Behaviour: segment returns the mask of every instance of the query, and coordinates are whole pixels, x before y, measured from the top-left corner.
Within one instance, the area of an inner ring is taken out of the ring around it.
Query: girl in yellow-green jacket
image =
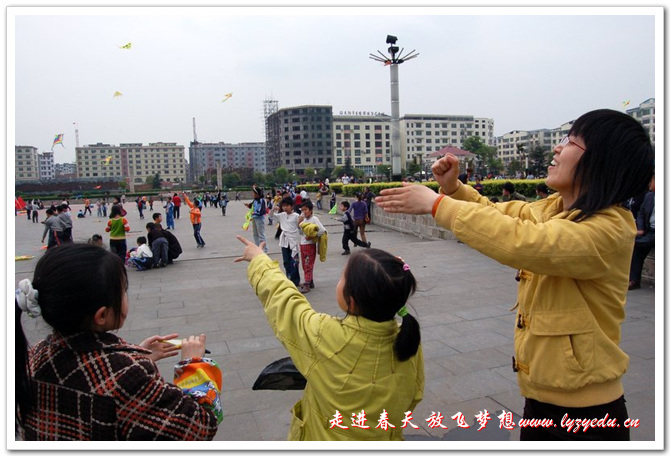
[[[316,312],[303,295],[279,268],[278,264],[263,253],[262,244],[258,246],[242,237],[236,236],[246,245],[243,255],[234,261],[249,261],[248,276],[251,285],[260,299],[271,327],[290,355],[297,368],[307,380],[303,398],[293,406],[289,440],[403,440],[403,428],[416,425],[422,419],[412,416],[413,410],[423,397],[424,369],[418,321],[405,310],[405,303],[416,287],[416,281],[408,266],[401,259],[379,249],[367,249],[351,256],[336,288],[337,305],[348,314],[343,319]],[[396,320],[396,314],[403,318],[400,326]]]
[[[545,199],[530,203],[519,201],[495,204],[470,187],[458,182],[458,159],[450,154],[437,161],[431,170],[440,186],[440,195],[423,185],[410,185],[382,191],[375,202],[386,211],[415,214],[432,214],[437,224],[450,230],[463,242],[501,263],[517,269],[518,290],[514,331],[515,348],[512,367],[516,373],[521,393],[525,398],[524,419],[553,420],[555,426],[521,429],[521,440],[630,440],[622,380],[630,359],[619,346],[627,293],[629,272],[636,231],[632,215],[621,203],[646,190],[653,176],[654,154],[649,136],[637,120],[621,112],[603,109],[584,114],[573,123],[568,135],[554,147],[553,160],[548,168],[546,182],[556,193]],[[577,419],[591,427],[574,428]]]

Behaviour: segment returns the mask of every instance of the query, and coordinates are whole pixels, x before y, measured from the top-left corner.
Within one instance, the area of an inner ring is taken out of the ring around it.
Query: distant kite
[[[93,187],[96,189],[101,189],[102,186],[100,185],[98,186]]]
[[[106,166],[109,165],[109,164],[113,157],[111,156],[109,156],[100,162]]]
[[[387,66],[391,65],[392,62],[390,60],[386,60],[383,64],[383,66]]]
[[[124,95],[121,92],[117,91],[115,91],[114,95],[113,93],[113,98],[116,98],[121,97]]]
[[[628,106],[630,104],[630,100],[626,100],[622,102],[622,104],[624,108]]]
[[[119,46],[120,49],[124,49],[128,50],[131,49],[132,45],[131,41],[130,43],[129,41],[128,43],[122,46]]]
[[[228,93],[224,95],[224,99],[221,101],[222,103],[226,101],[232,97],[233,93]]]
[[[64,147],[63,142],[63,134],[56,134],[52,145],[52,150],[54,146],[58,144],[61,144],[62,147]]]

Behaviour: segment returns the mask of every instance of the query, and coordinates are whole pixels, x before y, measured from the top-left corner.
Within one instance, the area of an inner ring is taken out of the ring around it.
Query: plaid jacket
[[[150,351],[128,343],[111,333],[81,333],[65,337],[54,332],[30,351],[29,370],[36,386],[36,410],[24,417],[23,440],[212,440],[219,424],[215,415],[178,387],[168,383],[162,378],[156,365],[146,356]]]

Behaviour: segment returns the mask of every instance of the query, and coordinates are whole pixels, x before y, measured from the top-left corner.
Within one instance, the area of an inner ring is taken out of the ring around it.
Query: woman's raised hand
[[[449,153],[435,162],[431,168],[435,179],[440,185],[445,194],[449,195],[453,193],[458,189],[459,183],[458,179],[459,171],[459,163],[458,158]]]

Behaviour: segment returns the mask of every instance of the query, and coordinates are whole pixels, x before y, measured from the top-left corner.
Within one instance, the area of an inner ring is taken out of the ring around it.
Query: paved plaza
[[[409,265],[418,282],[418,290],[407,306],[420,322],[425,363],[425,394],[412,416],[421,429],[405,429],[406,440],[475,440],[498,441],[519,440],[519,430],[500,430],[498,414],[513,411],[515,424],[523,412],[523,404],[512,368],[514,312],[509,311],[516,301],[515,271],[454,240],[425,240],[372,225],[366,231],[373,246],[400,256]],[[244,250],[235,233],[252,239],[252,232],[241,229],[246,209],[241,202],[231,201],[225,218],[219,209],[204,207],[202,219],[205,248],[197,250],[188,215],[184,208],[174,231],[185,251],[171,267],[145,271],[129,270],[130,314],[118,335],[136,344],[150,335],[176,332],[183,336],[206,333],[208,348],[223,370],[224,381],[222,397],[225,417],[214,440],[231,441],[270,441],[286,439],[291,418],[290,409],[303,391],[252,391],[253,383],[266,364],[288,355],[270,329],[259,302],[248,283],[245,263],[232,262]],[[640,427],[631,430],[632,441],[663,439],[655,434],[655,338],[664,336],[655,332],[655,290],[645,283],[641,289],[628,292],[627,318],[623,325],[621,347],[630,357],[630,368],[623,380],[629,416],[640,420]],[[314,210],[329,232],[328,259],[315,265],[315,289],[306,296],[316,311],[343,316],[335,300],[335,287],[348,257],[340,255],[342,225],[324,211]],[[42,252],[40,241],[44,225],[28,222],[24,216],[16,217],[15,255],[36,255],[32,260],[15,262],[15,285],[23,278],[30,277]],[[102,234],[107,245],[109,237],[104,231],[107,219],[94,216],[74,220],[74,239],[83,243],[94,233]],[[145,220],[141,220],[134,204],[127,202],[129,224],[128,247],[134,246],[137,236],[146,235],[145,224],[151,220],[151,211],[145,211]],[[31,320],[26,317],[23,324],[33,344],[49,332],[42,319]],[[267,227],[269,255],[282,262],[274,227]],[[442,413],[447,429],[429,427],[426,419],[434,412]],[[171,380],[175,357],[158,363],[164,377]],[[492,419],[481,432],[475,415],[487,409]],[[470,428],[459,428],[451,417],[461,411]],[[77,276],[63,286],[77,286]],[[73,215],[84,205],[72,204]],[[155,213],[163,210],[157,202]]]

